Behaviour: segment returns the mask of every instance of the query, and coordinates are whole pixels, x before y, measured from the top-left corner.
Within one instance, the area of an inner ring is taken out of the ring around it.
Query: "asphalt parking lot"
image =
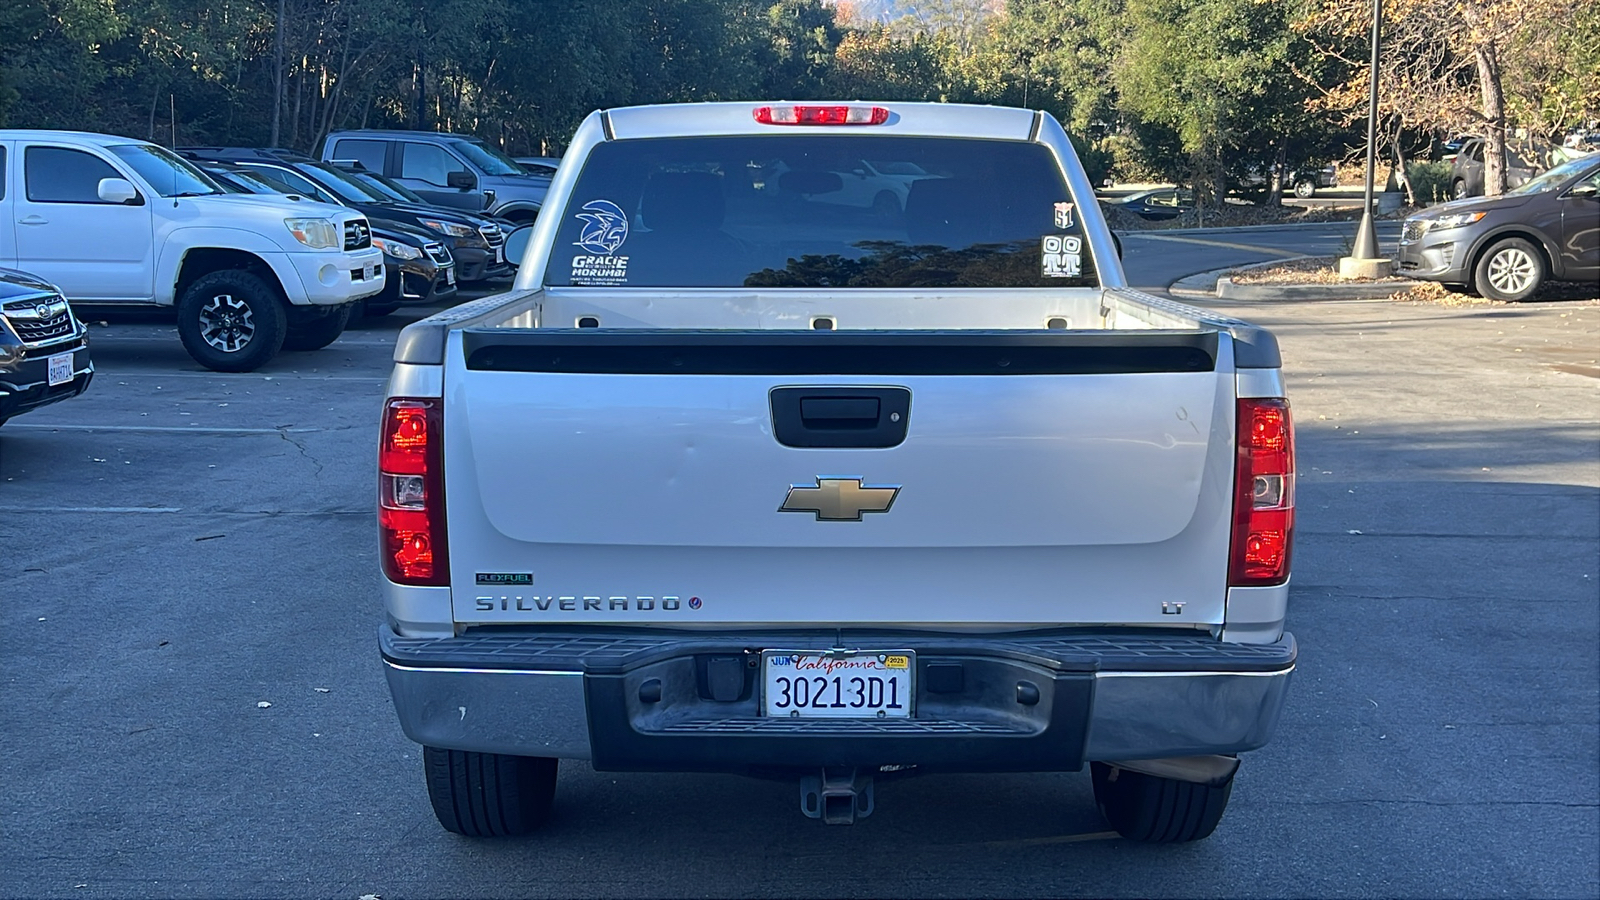
[[[1303,655],[1275,742],[1245,759],[1227,818],[1207,842],[1158,848],[1118,840],[1094,812],[1087,775],[927,777],[880,785],[877,813],[854,828],[827,829],[799,815],[795,786],[729,777],[603,774],[566,764],[552,826],[530,839],[472,842],[441,831],[428,808],[417,748],[400,735],[378,665],[373,449],[389,350],[404,316],[358,326],[325,351],[284,354],[260,372],[227,376],[198,368],[159,317],[120,317],[92,331],[97,378],[87,395],[22,417],[0,429],[0,627],[6,637],[0,709],[0,895],[22,897],[857,896],[1221,896],[1596,897],[1600,885],[1600,306],[1590,303],[1455,307],[1350,301],[1226,307],[1279,332],[1300,439],[1299,521],[1291,622]]]

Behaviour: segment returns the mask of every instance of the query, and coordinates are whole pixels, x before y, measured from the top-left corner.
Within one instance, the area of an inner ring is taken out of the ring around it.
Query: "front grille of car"
[[[11,327],[23,342],[29,344],[41,344],[72,337],[76,328],[69,305],[63,298],[57,296],[7,302],[0,310]]]
[[[365,249],[371,246],[371,236],[369,224],[365,220],[355,219],[346,222],[344,226],[344,251],[352,251]]]
[[[435,242],[424,244],[423,249],[427,256],[436,264],[442,266],[449,265],[452,261],[451,257],[447,249],[442,244]]]
[[[479,228],[479,232],[491,249],[497,248],[503,245],[505,241],[505,236],[499,226],[494,224],[489,224]]]
[[[1409,220],[1405,222],[1401,240],[1405,243],[1412,243],[1421,239],[1426,230],[1426,226],[1424,222],[1415,220]]]

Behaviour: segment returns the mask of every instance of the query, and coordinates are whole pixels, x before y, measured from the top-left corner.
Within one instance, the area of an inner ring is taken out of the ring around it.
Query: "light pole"
[[[1379,53],[1382,0],[1373,0],[1373,16],[1371,33],[1369,107],[1367,131],[1367,147],[1363,212],[1353,248],[1353,258],[1360,260],[1379,260],[1377,242],[1372,214],[1374,203],[1374,186],[1376,159],[1376,133],[1378,114]]]

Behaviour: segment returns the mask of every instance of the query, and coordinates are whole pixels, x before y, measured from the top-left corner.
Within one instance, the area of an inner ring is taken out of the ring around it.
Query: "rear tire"
[[[1091,762],[1091,771],[1096,801],[1106,821],[1126,839],[1150,843],[1176,843],[1200,840],[1211,835],[1220,821],[1231,795],[1233,776],[1221,785],[1200,784],[1148,775],[1100,762]]]
[[[1451,192],[1452,199],[1460,200],[1468,197],[1466,182],[1461,179],[1457,179],[1452,183]]]
[[[225,372],[247,372],[255,370],[275,357],[283,346],[287,330],[286,312],[278,293],[259,277],[247,271],[230,269],[210,273],[199,278],[187,288],[177,304],[177,324],[181,342],[192,358],[208,369]]]
[[[1294,193],[1297,198],[1305,199],[1313,197],[1316,191],[1316,186],[1313,182],[1307,181],[1299,181],[1294,186]]]
[[[321,349],[338,339],[348,324],[354,304],[347,303],[327,314],[289,327],[282,348],[288,351],[309,351]]]
[[[553,806],[559,760],[423,747],[423,755],[428,792],[437,819],[446,830],[469,837],[504,837],[526,834],[535,830],[547,820]]]
[[[1508,238],[1492,245],[1480,258],[1474,270],[1474,286],[1485,298],[1506,302],[1520,302],[1532,297],[1547,278],[1543,255],[1532,243],[1520,238]]]

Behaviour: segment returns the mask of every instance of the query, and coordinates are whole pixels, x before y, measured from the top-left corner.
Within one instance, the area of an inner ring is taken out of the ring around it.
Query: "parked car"
[[[454,260],[445,246],[433,234],[388,219],[370,218],[373,245],[383,251],[386,274],[384,291],[359,302],[360,316],[382,316],[393,312],[402,305],[436,303],[456,293],[457,283]],[[224,187],[241,194],[279,194],[298,197],[295,187],[274,177],[272,170],[257,170],[233,164],[207,161],[199,163],[199,167]]]
[[[74,314],[68,301],[54,285],[26,272],[0,268],[0,425],[18,414],[83,394],[95,374],[89,351],[87,328]]]
[[[1195,204],[1193,191],[1174,188],[1163,188],[1139,191],[1119,198],[1102,201],[1109,207],[1118,208],[1150,220],[1162,220],[1175,218],[1184,212],[1193,208]]]
[[[267,174],[321,201],[343,205],[374,217],[431,231],[447,246],[457,264],[456,277],[463,284],[512,277],[516,268],[507,262],[504,252],[504,235],[512,223],[455,209],[398,201],[354,178],[346,170],[293,151],[274,149],[205,147],[189,147],[178,151],[193,160],[231,163]]]
[[[1472,137],[1465,140],[1452,162],[1450,182],[1452,198],[1459,199],[1484,195],[1485,190],[1485,166],[1484,157],[1486,142],[1482,137]],[[1506,154],[1506,176],[1508,188],[1519,186],[1533,177],[1539,169],[1524,159],[1508,144]]]
[[[514,161],[526,171],[533,175],[549,178],[553,178],[559,167],[560,159],[549,157],[515,157]]]
[[[1284,169],[1280,177],[1280,187],[1302,199],[1313,197],[1317,189],[1337,187],[1337,167],[1330,164],[1320,166],[1308,165]],[[1273,165],[1266,170],[1255,168],[1248,169],[1238,179],[1240,187],[1260,190],[1265,190],[1269,183],[1270,172],[1277,167]]]
[[[176,308],[178,334],[189,354],[203,366],[220,371],[253,371],[283,349],[312,351],[338,338],[355,303],[380,291],[385,283],[382,253],[371,246],[367,217],[351,209],[277,196],[234,197],[188,161],[155,144],[116,136],[63,131],[0,130],[0,265],[27,269],[60,288],[73,303],[167,306]]]
[[[1562,163],[1498,197],[1453,201],[1405,219],[1399,247],[1400,272],[1408,276],[1441,282],[1452,290],[1478,293],[1495,300],[1514,301],[1529,299],[1546,280],[1592,281],[1600,277],[1600,156],[1585,156]]]
[[[536,220],[551,179],[527,172],[507,156],[478,138],[457,134],[414,131],[353,130],[331,133],[323,143],[321,159],[328,162],[348,160],[360,162],[365,168],[394,177],[432,203],[505,218],[520,225]]]

